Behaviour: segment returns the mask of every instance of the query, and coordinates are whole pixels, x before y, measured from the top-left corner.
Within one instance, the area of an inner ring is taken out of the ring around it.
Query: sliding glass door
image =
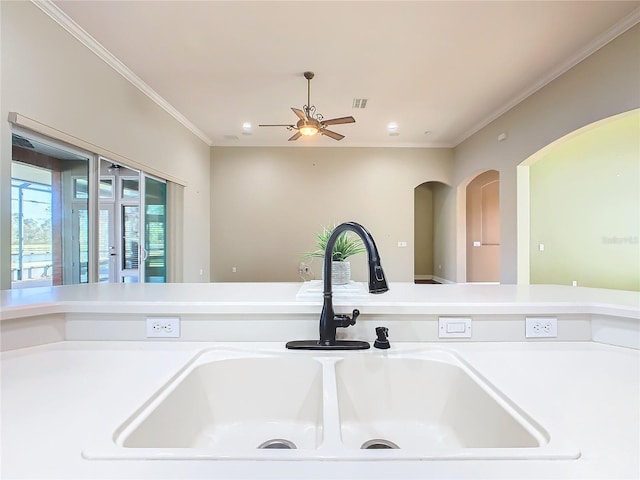
[[[11,275],[13,288],[96,282],[166,282],[167,275],[166,228],[166,182],[96,155],[78,150],[38,135],[20,131],[13,134],[12,173]]]
[[[11,174],[12,178],[11,235],[11,288],[19,288],[84,283],[89,281],[89,266],[90,238],[88,213],[89,197],[89,173],[93,155],[68,147],[64,147],[40,138],[14,133],[12,137],[12,155]]]
[[[144,206],[143,228],[144,236],[143,250],[144,254],[143,273],[144,281],[148,283],[166,283],[166,183],[144,174],[144,194],[143,198]]]
[[[115,182],[115,192],[113,204],[113,219],[107,223],[100,223],[100,238],[107,237],[109,230],[120,240],[110,248],[110,259],[115,258],[115,272],[109,274],[112,281],[130,283],[148,282],[159,283],[166,283],[166,182],[123,166],[116,166],[103,158],[102,172],[108,163]]]

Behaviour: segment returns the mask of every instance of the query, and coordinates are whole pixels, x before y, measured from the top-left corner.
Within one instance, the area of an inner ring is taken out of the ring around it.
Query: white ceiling
[[[220,146],[453,146],[626,29],[640,21],[640,1],[294,1],[127,1],[63,0],[47,6],[69,23],[67,16],[98,42],[149,87],[159,95],[159,101],[209,144]],[[325,118],[353,115],[357,123],[331,127],[347,137],[339,142],[322,135],[287,143],[290,134],[284,127],[258,128],[259,123],[296,123],[291,107],[301,108],[307,101],[305,70],[316,72],[311,84],[311,102]],[[368,98],[366,110],[352,109],[353,98]],[[397,122],[399,136],[390,136],[387,131],[388,122]],[[243,121],[253,124],[251,135],[243,135]]]

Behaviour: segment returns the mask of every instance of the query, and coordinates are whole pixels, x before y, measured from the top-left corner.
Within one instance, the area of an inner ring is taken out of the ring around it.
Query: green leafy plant
[[[365,252],[366,250],[360,238],[349,236],[348,232],[344,232],[337,237],[332,253],[332,261],[344,261],[350,256]],[[336,226],[332,227],[323,227],[322,231],[316,234],[316,250],[304,254],[305,258],[317,257],[324,258],[327,243]]]

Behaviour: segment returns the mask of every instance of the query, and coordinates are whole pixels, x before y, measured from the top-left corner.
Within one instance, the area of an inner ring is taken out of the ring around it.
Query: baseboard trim
[[[455,284],[456,282],[440,277],[436,276],[432,276],[432,280],[436,281],[442,284]]]

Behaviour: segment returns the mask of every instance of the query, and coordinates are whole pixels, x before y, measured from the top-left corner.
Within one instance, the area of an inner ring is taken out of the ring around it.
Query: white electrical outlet
[[[146,320],[146,334],[147,338],[180,338],[180,317],[148,317]]]
[[[525,338],[553,338],[557,337],[557,318],[553,317],[526,317]]]

